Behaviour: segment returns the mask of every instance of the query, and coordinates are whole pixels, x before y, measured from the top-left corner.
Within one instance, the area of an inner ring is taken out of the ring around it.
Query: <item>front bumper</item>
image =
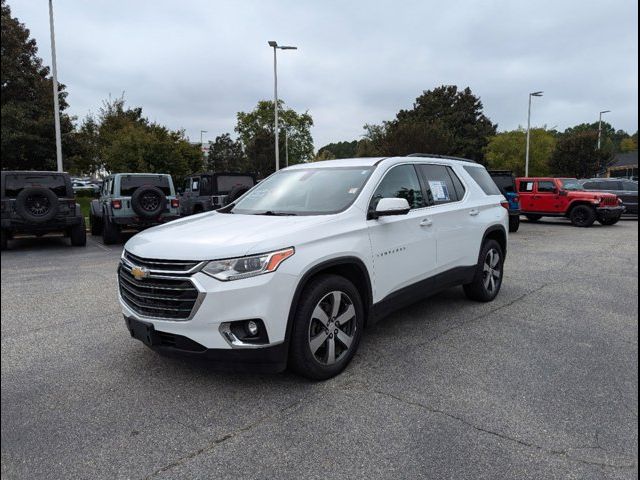
[[[199,292],[199,300],[189,318],[185,320],[160,319],[146,316],[135,311],[119,296],[123,314],[128,324],[133,321],[141,322],[152,327],[155,335],[169,335],[185,338],[173,345],[145,342],[149,347],[169,353],[178,353],[221,361],[226,359],[233,363],[241,362],[252,365],[256,363],[273,364],[268,369],[277,369],[286,365],[286,353],[285,340],[290,307],[298,280],[296,276],[277,271],[272,273],[244,279],[226,282],[220,281],[200,272],[187,277]],[[233,346],[221,332],[221,324],[258,318],[262,320],[268,336],[268,344]],[[194,349],[184,348],[190,341],[198,346]]]
[[[157,331],[152,323],[143,322],[134,318],[125,316],[124,320],[132,338],[139,340],[153,350],[165,356],[186,357],[206,361],[217,369],[232,372],[247,371],[265,373],[276,373],[286,369],[288,352],[285,343],[253,349],[227,349],[207,348],[184,336],[169,334],[165,332]]]
[[[621,216],[625,212],[626,208],[623,206],[611,207],[613,206],[606,206],[602,207],[597,207],[596,210],[599,217],[604,218],[613,218]]]

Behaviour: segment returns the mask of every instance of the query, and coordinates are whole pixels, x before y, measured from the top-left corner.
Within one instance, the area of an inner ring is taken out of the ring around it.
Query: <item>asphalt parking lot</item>
[[[519,233],[512,235],[503,289],[495,303],[477,304],[466,300],[461,289],[454,289],[400,311],[368,331],[351,366],[340,377],[318,384],[291,375],[219,374],[203,364],[160,357],[129,337],[118,310],[115,272],[121,246],[109,247],[90,239],[87,248],[71,248],[62,239],[19,240],[10,251],[2,252],[1,324],[2,366],[2,478],[283,478],[620,479],[638,477],[638,221],[624,221],[613,227],[574,228],[562,220],[532,224],[524,222]]]

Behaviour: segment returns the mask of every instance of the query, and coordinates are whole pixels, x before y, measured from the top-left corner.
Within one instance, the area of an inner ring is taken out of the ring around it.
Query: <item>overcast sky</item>
[[[267,40],[298,46],[299,50],[278,52],[279,96],[296,111],[308,110],[314,119],[313,135],[316,149],[329,142],[356,139],[363,134],[363,125],[393,118],[399,108],[408,108],[422,91],[444,84],[468,85],[483,101],[486,113],[503,131],[526,124],[528,92],[544,89],[545,97],[534,100],[532,123],[562,129],[578,123],[596,121],[600,110],[613,110],[605,118],[616,127],[635,133],[638,125],[638,6],[636,0],[555,1],[354,1],[204,1],[186,0],[178,1],[54,0],[59,80],[68,86],[71,114],[82,117],[99,109],[102,99],[124,92],[129,106],[141,106],[148,117],[173,129],[184,128],[192,140],[199,140],[200,130],[207,130],[206,140],[234,129],[236,112],[251,110],[259,100],[273,98],[273,58]],[[47,1],[8,0],[12,13],[30,29],[45,62],[51,65]]]

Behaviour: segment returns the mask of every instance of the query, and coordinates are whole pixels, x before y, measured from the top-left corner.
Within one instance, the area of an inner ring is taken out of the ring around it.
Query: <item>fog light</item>
[[[255,321],[251,320],[246,323],[247,330],[250,336],[256,336],[258,333],[259,329],[258,325]]]

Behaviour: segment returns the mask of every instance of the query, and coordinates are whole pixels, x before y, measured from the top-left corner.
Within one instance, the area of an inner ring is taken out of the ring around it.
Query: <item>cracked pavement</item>
[[[106,247],[91,239],[86,249],[70,248],[62,239],[19,240],[10,251],[2,252],[2,421],[1,478],[120,478],[143,479],[206,478],[269,478],[632,479],[638,475],[638,223],[627,220],[613,227],[574,228],[561,219],[535,224],[523,222],[520,232],[512,234],[503,289],[495,303],[479,304],[467,301],[459,287],[395,313],[367,331],[353,362],[341,376],[323,383],[312,383],[291,374],[269,375],[218,373],[204,363],[160,357],[127,335],[117,303],[115,270],[121,247]]]

